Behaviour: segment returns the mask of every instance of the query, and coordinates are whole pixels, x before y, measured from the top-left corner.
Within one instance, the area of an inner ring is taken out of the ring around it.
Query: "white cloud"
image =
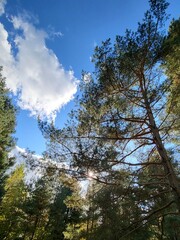
[[[8,168],[7,172],[6,170],[6,175],[8,175],[12,173],[17,167],[22,165],[24,166],[25,176],[25,182],[28,184],[34,183],[34,181],[36,181],[43,176],[44,172],[43,173],[44,168],[42,168],[44,161],[40,160],[43,158],[41,156],[34,154],[29,153],[24,149],[17,146],[16,146],[10,151],[9,156],[10,158],[14,158],[14,163],[12,167]],[[46,166],[44,163],[44,167]],[[32,166],[34,165],[35,167]]]
[[[5,7],[7,0],[0,0],[0,16],[4,14],[5,10]]]
[[[47,48],[45,40],[48,36],[46,32],[38,29],[30,23],[26,21],[21,17],[12,17],[12,22],[16,32],[23,32],[20,34],[16,34],[14,41],[16,45],[16,56],[13,56],[12,51],[12,46],[8,40],[8,33],[2,24],[0,24],[0,63],[4,68],[4,74],[7,79],[7,85],[14,93],[18,92],[19,104],[22,109],[26,109],[30,111],[32,115],[44,117],[51,119],[55,118],[57,111],[64,105],[72,99],[77,90],[77,81],[72,70],[66,71],[60,63],[53,51]]]
[[[8,34],[3,25],[0,22],[0,53],[1,51],[0,58],[0,65],[3,66],[4,71],[3,74],[4,75],[7,77],[7,84],[9,88],[13,90],[13,92],[16,92],[18,84],[18,79],[16,75],[17,71],[16,70],[15,61],[13,56],[11,52],[11,46],[7,39],[8,39]]]
[[[58,38],[65,36],[64,35],[61,31],[57,31],[53,28],[55,27],[53,27],[50,25],[49,24],[48,29],[47,31],[49,36],[51,40],[55,40],[53,39]]]
[[[22,165],[24,166],[25,174],[25,180],[27,184],[33,183],[43,176],[46,174],[46,169],[49,167],[59,170],[62,169],[69,169],[69,166],[64,162],[56,162],[53,160],[49,159],[45,159],[41,156],[36,154],[33,154],[27,150],[26,149],[15,146],[9,153],[9,157],[12,158],[14,158],[14,163],[12,167],[8,168],[8,169],[5,174],[8,175],[12,173],[17,167]]]

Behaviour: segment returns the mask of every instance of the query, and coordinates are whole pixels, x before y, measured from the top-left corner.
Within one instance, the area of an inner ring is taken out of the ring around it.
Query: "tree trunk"
[[[30,240],[33,240],[36,230],[36,229],[38,222],[38,217],[37,215],[35,220],[33,232],[31,237]]]
[[[141,89],[148,116],[149,120],[149,126],[152,133],[154,142],[156,146],[156,148],[162,161],[162,164],[164,168],[165,174],[166,175],[169,182],[169,184],[175,197],[175,201],[177,205],[179,211],[180,213],[180,184],[178,179],[176,175],[172,164],[169,158],[166,150],[162,141],[159,131],[158,127],[156,125],[155,121],[150,104],[148,100],[147,93],[141,85]]]

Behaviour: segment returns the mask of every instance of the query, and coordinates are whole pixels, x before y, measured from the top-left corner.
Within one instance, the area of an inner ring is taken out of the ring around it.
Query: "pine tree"
[[[138,23],[138,29],[134,32],[127,30],[124,36],[117,36],[113,46],[110,39],[104,41],[100,47],[96,47],[94,56],[95,70],[94,74],[89,82],[82,82],[81,88],[82,92],[77,111],[72,112],[70,123],[62,130],[55,129],[52,125],[42,124],[41,127],[44,133],[53,143],[52,153],[59,159],[67,159],[73,168],[75,168],[82,178],[88,177],[88,171],[94,171],[96,175],[94,179],[107,185],[112,183],[121,186],[121,182],[117,178],[115,174],[117,170],[129,170],[131,177],[128,181],[128,186],[127,191],[138,191],[140,195],[139,200],[144,207],[140,218],[135,220],[131,225],[138,229],[149,222],[172,213],[175,215],[180,213],[180,181],[174,165],[177,155],[172,156],[173,152],[170,148],[175,119],[167,110],[167,96],[169,92],[170,86],[169,80],[167,80],[161,67],[164,57],[164,43],[163,26],[167,17],[166,14],[166,9],[168,5],[165,0],[150,0],[150,9],[146,12],[142,23]],[[163,191],[168,191],[168,198],[163,203]],[[149,168],[156,168],[157,172],[150,171]],[[145,177],[140,179],[139,171]],[[151,194],[152,201],[150,201],[148,193]],[[159,195],[161,200],[156,204]],[[177,145],[172,146],[177,149]],[[61,154],[58,154],[57,148]],[[148,191],[142,191],[144,189]]]
[[[47,234],[48,236],[48,231],[45,230],[47,224],[49,220],[49,217],[50,205],[52,197],[52,193],[49,189],[47,181],[42,177],[35,183],[35,187],[31,189],[29,189],[29,195],[24,205],[24,210],[26,214],[26,228],[25,235],[28,240],[41,239],[46,239]]]
[[[4,179],[3,175],[6,170],[11,163],[12,165],[12,159],[8,159],[8,153],[13,145],[14,144],[14,140],[12,136],[13,131],[14,133],[15,123],[15,116],[16,112],[15,108],[12,103],[11,99],[9,96],[9,91],[6,86],[5,82],[5,78],[3,78],[1,73],[2,71],[2,66],[0,69],[0,200],[3,194],[3,185]]]

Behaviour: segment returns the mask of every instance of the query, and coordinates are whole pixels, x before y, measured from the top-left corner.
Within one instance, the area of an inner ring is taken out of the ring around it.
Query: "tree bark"
[[[142,81],[140,81],[140,84],[142,93],[144,100],[145,105],[146,107],[147,113],[149,120],[149,125],[151,132],[153,136],[153,139],[162,162],[162,164],[170,186],[174,195],[175,199],[179,212],[180,212],[180,183],[177,177],[172,164],[169,158],[166,150],[162,141],[159,130],[156,124],[152,110],[149,102],[148,99],[147,93],[143,86]]]
[[[33,240],[36,230],[37,225],[38,223],[38,219],[39,219],[37,215],[35,220],[33,232],[31,237],[30,240]]]

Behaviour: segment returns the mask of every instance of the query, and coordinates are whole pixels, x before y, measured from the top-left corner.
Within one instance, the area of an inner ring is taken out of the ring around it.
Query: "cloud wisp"
[[[0,16],[4,14],[5,12],[5,6],[7,2],[7,0],[0,0]]]
[[[21,108],[31,111],[31,115],[38,116],[41,118],[54,119],[56,116],[58,110],[72,99],[77,90],[78,79],[77,81],[72,70],[66,71],[61,64],[53,51],[46,46],[46,39],[48,38],[48,34],[44,31],[37,28],[31,23],[21,17],[15,17],[14,15],[11,19],[15,33],[14,43],[9,41],[9,35],[3,24],[0,23],[0,65],[2,65],[4,70],[3,74],[7,79],[7,85],[18,97],[18,103]]]

